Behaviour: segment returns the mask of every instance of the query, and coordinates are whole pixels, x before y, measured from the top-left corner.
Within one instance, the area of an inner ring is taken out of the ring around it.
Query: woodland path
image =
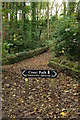
[[[51,87],[50,82],[51,82],[50,78],[41,78],[35,79],[37,78],[31,78],[29,81],[29,94],[28,99],[25,95],[25,83],[23,77],[22,79],[21,70],[24,69],[51,69],[48,65],[49,55],[49,51],[42,54],[29,59],[10,65],[3,66],[3,69],[5,69],[5,72],[3,72],[3,81],[2,86],[3,96],[2,94],[3,100],[2,98],[3,104],[3,108],[2,106],[3,112],[3,119],[4,117],[15,118],[41,118],[39,117],[46,118],[64,118],[62,117],[69,118],[77,118],[79,115],[79,110],[78,93],[78,83],[77,81],[72,79],[72,77],[68,76],[64,73],[60,72],[55,80],[55,98],[51,98]]]

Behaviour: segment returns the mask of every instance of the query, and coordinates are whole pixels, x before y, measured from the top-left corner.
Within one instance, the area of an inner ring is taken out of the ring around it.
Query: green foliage
[[[40,54],[43,53],[48,50],[48,47],[46,46],[42,47],[40,47],[33,50],[26,51],[14,54],[6,56],[3,58],[3,65],[6,64],[11,64],[24,60],[28,58],[31,58],[32,57]]]
[[[57,56],[62,55],[62,54],[66,55],[70,57],[70,56],[73,57],[79,57],[80,46],[79,31],[79,25],[76,19],[75,18],[71,18],[67,17],[65,19],[61,18],[63,19],[58,20],[56,29],[55,33],[57,37],[55,41],[55,49],[54,49]]]
[[[68,6],[68,11],[67,11],[65,3],[64,6],[65,9],[61,11],[62,15],[58,17],[57,15],[57,19],[59,20],[56,20],[56,15],[52,15],[48,16],[47,12],[47,3],[45,2],[30,2],[17,2],[12,3],[8,2],[6,2],[1,4],[3,4],[2,8],[3,22],[3,54],[4,56],[20,52],[36,49],[34,48],[41,47],[46,45],[50,48],[51,47],[53,47],[54,50],[56,55],[58,56],[63,54],[69,56],[70,59],[74,58],[72,57],[79,58],[80,45],[79,34],[80,27],[79,23],[79,16],[77,16],[77,19],[73,17],[72,19],[71,15],[72,16],[76,16],[77,12],[79,15],[79,11],[75,8],[76,3],[70,4]],[[51,9],[51,3],[49,3],[49,9]],[[49,40],[46,39],[49,37]],[[64,14],[64,18],[62,18],[63,16]],[[49,28],[48,30],[48,26],[49,24]],[[67,18],[66,16],[67,13]],[[54,13],[56,14],[56,12]],[[19,15],[19,19],[18,17]]]

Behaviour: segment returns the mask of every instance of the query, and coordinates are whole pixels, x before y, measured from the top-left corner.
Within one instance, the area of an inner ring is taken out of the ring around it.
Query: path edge
[[[41,48],[37,48],[33,50],[26,51],[18,53],[17,53],[14,55],[9,56],[4,58],[2,63],[3,67],[4,65],[8,65],[16,63],[22,61],[26,59],[28,59],[41,54],[48,51],[48,47],[46,46],[45,46]]]

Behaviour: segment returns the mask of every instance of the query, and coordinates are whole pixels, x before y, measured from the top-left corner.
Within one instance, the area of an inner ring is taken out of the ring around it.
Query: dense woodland
[[[26,50],[30,50],[47,45],[53,48],[53,51],[55,51],[56,55],[60,55],[63,54],[68,56],[71,57],[79,58],[80,56],[79,52],[80,50],[80,36],[79,38],[80,30],[80,23],[79,25],[80,19],[80,2],[64,2],[60,3],[54,0],[54,2],[11,2],[3,2],[2,5],[2,15],[3,23],[2,21],[3,34],[3,38],[2,42],[3,46],[3,56],[4,56],[21,52]]]
[[[52,2],[2,2],[2,33],[3,37],[2,42],[2,60],[3,64],[2,69],[2,80],[3,78],[2,85],[2,115],[3,119],[17,119],[21,118],[25,119],[44,120],[48,119],[49,120],[66,118],[66,120],[79,120],[80,112],[80,55],[80,2],[60,2],[59,0],[55,0]],[[57,69],[57,78],[26,78],[22,77],[22,69],[42,70],[48,70]]]

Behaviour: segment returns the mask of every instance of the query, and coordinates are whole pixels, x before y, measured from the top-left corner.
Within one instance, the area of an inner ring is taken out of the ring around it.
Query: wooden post
[[[54,79],[55,78],[51,79],[51,97],[55,97],[55,92],[54,88],[55,86]]]
[[[25,78],[25,89],[27,97],[29,93],[29,84],[28,80],[29,82],[28,78]]]

